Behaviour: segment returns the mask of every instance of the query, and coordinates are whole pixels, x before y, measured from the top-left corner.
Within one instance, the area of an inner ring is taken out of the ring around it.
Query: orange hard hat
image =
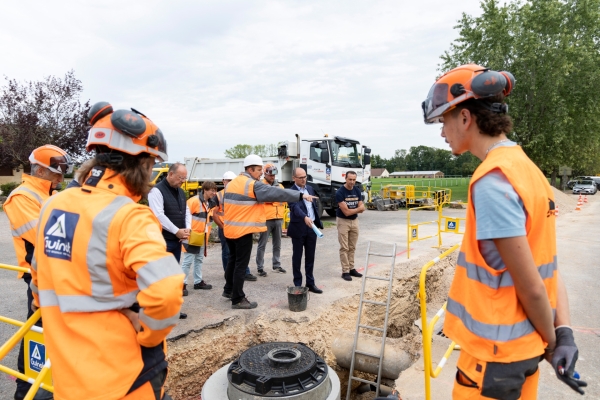
[[[453,69],[441,76],[431,88],[426,99],[422,104],[425,123],[429,124],[443,122],[443,114],[453,109],[460,103],[470,99],[483,99],[496,96],[502,93],[507,97],[514,87],[515,79],[511,73],[506,71],[494,71],[475,64],[466,64]],[[508,110],[508,106],[503,103],[490,103],[488,108],[492,111],[505,114]]]
[[[67,153],[59,147],[52,145],[44,145],[33,150],[29,157],[29,163],[40,165],[48,169],[52,172],[62,174],[70,174],[73,170],[73,162]]]
[[[264,167],[264,173],[270,175],[277,175],[278,171],[278,169],[276,165],[272,163],[267,163]]]
[[[90,151],[97,146],[105,146],[111,149],[132,155],[147,153],[159,159],[163,162],[168,160],[166,141],[160,129],[146,116],[135,109],[114,111],[111,105],[107,102],[98,102],[89,110],[88,117],[91,125],[85,150]]]

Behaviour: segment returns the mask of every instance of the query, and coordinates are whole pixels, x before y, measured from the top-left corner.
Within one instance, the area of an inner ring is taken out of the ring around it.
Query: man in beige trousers
[[[358,214],[364,212],[365,208],[362,199],[362,191],[360,185],[355,187],[357,176],[356,172],[352,171],[347,171],[345,178],[345,184],[336,191],[335,201],[339,204],[336,213],[336,218],[340,248],[339,252],[342,269],[342,278],[347,281],[351,281],[353,277],[362,277],[362,275],[354,269],[354,258],[356,245],[358,240],[359,232]]]

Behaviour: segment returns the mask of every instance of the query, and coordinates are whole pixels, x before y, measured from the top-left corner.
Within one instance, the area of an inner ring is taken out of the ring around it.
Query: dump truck
[[[371,148],[362,146],[358,140],[337,136],[330,137],[326,135],[320,138],[302,139],[296,133],[296,139],[291,141],[283,141],[278,144],[278,155],[273,157],[263,157],[263,164],[272,163],[278,167],[277,181],[287,188],[293,185],[292,173],[294,168],[301,167],[306,171],[308,178],[308,184],[312,186],[319,198],[319,210],[320,216],[324,212],[331,216],[335,215],[337,204],[334,199],[337,189],[345,184],[345,176],[348,171],[354,171],[357,175],[357,185],[361,185],[364,201],[367,195],[362,188],[362,184],[367,182],[370,177]],[[232,171],[237,174],[244,171],[243,158],[237,159],[215,159],[196,157],[185,157],[184,161],[188,174],[187,179],[182,188],[189,191],[192,196],[200,189],[201,182],[213,181],[221,189],[223,174],[228,171]],[[167,175],[168,166],[156,166],[153,171],[152,183],[157,183]]]
[[[168,173],[168,170],[171,164],[167,163],[158,163],[154,165],[150,179],[150,184],[154,185],[165,179]],[[189,193],[189,197],[195,195],[201,187],[199,181],[191,181],[188,178],[181,186],[181,188]]]

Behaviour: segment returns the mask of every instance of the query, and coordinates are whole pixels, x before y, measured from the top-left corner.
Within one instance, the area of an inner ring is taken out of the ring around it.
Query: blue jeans
[[[182,245],[179,239],[175,240],[170,240],[166,239],[166,251],[173,254],[176,259],[178,263],[180,262]]]
[[[222,228],[218,228],[218,233],[222,249],[222,262],[224,271],[226,271],[227,266],[229,257],[229,253],[230,253],[228,245],[224,234],[224,230]],[[248,266],[247,265],[245,273],[250,275],[250,270]]]
[[[187,284],[190,268],[193,265],[194,284],[199,284],[202,280],[202,267],[204,255],[204,247],[201,247],[198,254],[192,254],[186,251],[183,256],[183,261],[181,266],[184,274],[185,274],[184,283]]]

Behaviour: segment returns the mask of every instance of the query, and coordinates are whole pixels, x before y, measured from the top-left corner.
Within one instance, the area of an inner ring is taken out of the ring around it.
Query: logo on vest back
[[[52,211],[48,220],[44,228],[44,252],[49,257],[57,258],[70,261],[71,260],[72,246],[74,236],[74,232],[80,215],[56,209]]]

